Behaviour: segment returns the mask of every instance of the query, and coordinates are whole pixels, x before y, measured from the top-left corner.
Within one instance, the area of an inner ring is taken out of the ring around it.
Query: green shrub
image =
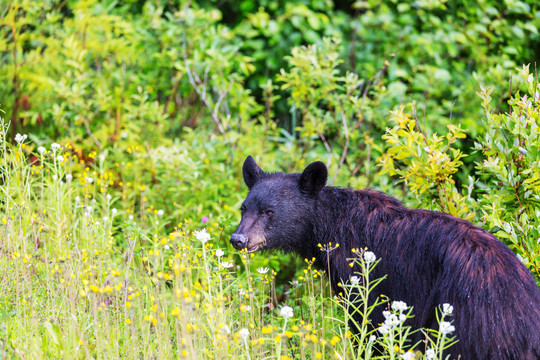
[[[479,93],[485,113],[487,131],[478,137],[475,148],[483,157],[476,163],[477,173],[480,177],[476,182],[471,176],[469,185],[458,188],[454,176],[463,170],[461,158],[467,155],[450,146],[466,135],[459,127],[448,125],[447,136],[426,136],[419,129],[418,121],[408,114],[404,113],[403,108],[394,112],[394,120],[399,124],[388,130],[384,138],[389,149],[381,159],[382,171],[403,180],[417,198],[415,205],[439,210],[473,221],[489,230],[510,246],[540,281],[540,247],[538,225],[540,214],[540,142],[539,138],[540,108],[538,80],[529,71],[529,66],[524,66],[519,72],[519,77],[527,89],[527,94],[522,96],[518,93],[508,101],[511,111],[505,114],[493,113],[491,105],[493,87],[482,87]]]
[[[291,135],[285,132],[285,141],[291,146],[295,146],[302,159],[312,150],[312,158],[315,154],[325,159],[333,175],[329,183],[361,187],[369,186],[375,175],[375,160],[380,149],[375,143],[373,131],[371,124],[374,110],[382,99],[382,95],[373,88],[380,79],[362,80],[354,73],[341,71],[339,65],[343,62],[339,56],[339,40],[326,38],[322,44],[293,48],[291,56],[286,57],[290,67],[289,71],[282,70],[277,80],[282,83],[281,88],[290,92],[289,101],[294,112],[295,126]],[[298,167],[305,165],[300,163]]]
[[[484,175],[477,185],[479,196],[479,208],[482,214],[481,221],[501,239],[508,243],[526,265],[532,270],[536,277],[540,282],[540,120],[540,87],[537,77],[530,73],[528,65],[519,70],[520,79],[527,86],[527,91],[523,96],[518,93],[508,101],[510,112],[503,114],[493,113],[491,106],[493,87],[483,87],[479,93],[485,113],[488,131],[479,138],[475,148],[484,155],[484,160],[477,163],[478,173]]]
[[[70,3],[57,7],[52,3],[39,3],[28,1],[17,1],[4,8],[2,33],[6,35],[0,46],[2,60],[7,66],[0,74],[0,96],[10,111],[13,135],[23,128],[39,134],[39,140],[58,137],[68,139],[81,151],[97,150],[101,151],[109,146],[128,147],[138,143],[153,148],[166,138],[178,136],[184,127],[215,126],[221,133],[230,128],[241,130],[245,123],[261,114],[262,109],[243,85],[245,79],[253,70],[250,58],[239,53],[235,37],[228,28],[218,24],[220,12],[187,7],[164,13],[164,8],[147,2],[140,13],[130,14],[130,7],[112,5],[108,6],[96,1]]]

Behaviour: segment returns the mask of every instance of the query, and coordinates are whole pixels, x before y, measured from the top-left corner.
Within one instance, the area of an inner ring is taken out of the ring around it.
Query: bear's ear
[[[251,189],[261,176],[263,173],[262,169],[259,167],[251,156],[248,156],[245,161],[243,165],[243,170],[242,168],[244,180],[248,188],[248,189],[252,190]]]
[[[328,171],[326,165],[322,162],[318,161],[310,164],[306,168],[301,175],[299,181],[298,185],[300,190],[312,196],[316,196],[326,184],[328,175]]]

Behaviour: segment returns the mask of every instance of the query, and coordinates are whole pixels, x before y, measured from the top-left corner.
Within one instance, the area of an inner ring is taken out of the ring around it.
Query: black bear
[[[237,249],[257,250],[278,249],[295,252],[306,258],[316,258],[315,265],[324,271],[330,263],[330,280],[334,291],[339,292],[339,281],[349,281],[353,273],[346,259],[351,257],[351,249],[366,247],[382,259],[374,271],[373,277],[388,276],[375,290],[373,296],[386,295],[391,299],[404,301],[413,308],[415,317],[407,321],[414,328],[438,328],[436,313],[438,307],[445,302],[454,306],[453,323],[458,342],[447,350],[452,359],[516,359],[540,360],[540,290],[529,271],[508,247],[487,231],[468,222],[443,213],[405,207],[394,198],[373,190],[354,190],[326,186],[328,172],[324,162],[313,162],[300,174],[266,173],[249,156],[243,164],[243,176],[249,192],[241,208],[241,222],[231,237],[231,243]],[[375,309],[370,320],[375,327],[384,322],[381,309]],[[331,242],[341,245],[328,255],[317,246]],[[417,340],[421,340],[422,334],[417,331]]]

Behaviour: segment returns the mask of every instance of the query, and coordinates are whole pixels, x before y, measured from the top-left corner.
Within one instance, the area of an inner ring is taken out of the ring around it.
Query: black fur
[[[313,163],[301,174],[269,174],[262,171],[252,158],[248,157],[242,170],[250,191],[245,201],[242,221],[235,233],[249,238],[254,236],[243,223],[258,224],[257,236],[264,236],[264,243],[255,249],[261,250],[274,248],[298,253],[305,258],[316,258],[315,266],[326,271],[328,260],[330,264],[330,279],[334,291],[339,292],[338,282],[349,279],[355,270],[349,267],[346,259],[352,257],[351,249],[366,247],[381,259],[371,278],[389,276],[377,287],[372,299],[383,294],[394,300],[401,300],[414,307],[414,318],[407,321],[415,328],[437,328],[435,312],[439,304],[450,303],[454,308],[453,322],[458,342],[446,352],[453,358],[480,360],[540,359],[540,291],[531,274],[508,247],[488,232],[468,222],[443,213],[404,207],[395,199],[377,191],[343,189],[326,186],[327,170],[323,163]],[[330,259],[316,244],[339,243],[340,247],[330,253]],[[383,322],[382,309],[376,309],[370,321],[376,326]],[[422,335],[418,332],[415,340],[421,340]]]

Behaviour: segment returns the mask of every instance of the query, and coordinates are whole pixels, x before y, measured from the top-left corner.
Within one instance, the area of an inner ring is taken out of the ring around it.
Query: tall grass
[[[0,266],[0,358],[45,359],[55,358],[74,359],[175,359],[342,359],[371,358],[374,345],[385,349],[384,359],[412,358],[441,359],[441,350],[449,341],[435,331],[430,338],[432,350],[423,355],[406,351],[411,345],[406,339],[409,330],[402,321],[384,331],[375,323],[372,331],[367,320],[355,325],[361,330],[356,339],[349,327],[354,322],[348,314],[359,311],[366,320],[371,311],[380,311],[363,302],[380,280],[370,281],[369,272],[377,263],[362,251],[351,255],[351,260],[359,263],[363,270],[355,279],[344,279],[345,296],[332,298],[324,273],[313,268],[311,260],[307,259],[304,273],[290,284],[289,298],[279,303],[275,291],[275,271],[267,268],[251,269],[251,259],[257,254],[227,252],[223,229],[219,224],[209,223],[206,229],[196,229],[188,219],[179,220],[173,231],[166,232],[163,222],[163,212],[146,203],[144,183],[137,204],[124,204],[124,191],[112,182],[106,170],[107,156],[96,154],[94,163],[82,162],[70,150],[69,143],[35,147],[22,134],[17,137],[13,146],[7,137],[7,125],[2,120],[0,130],[1,167]],[[392,316],[411,315],[411,308],[395,310],[389,303],[386,307]]]

